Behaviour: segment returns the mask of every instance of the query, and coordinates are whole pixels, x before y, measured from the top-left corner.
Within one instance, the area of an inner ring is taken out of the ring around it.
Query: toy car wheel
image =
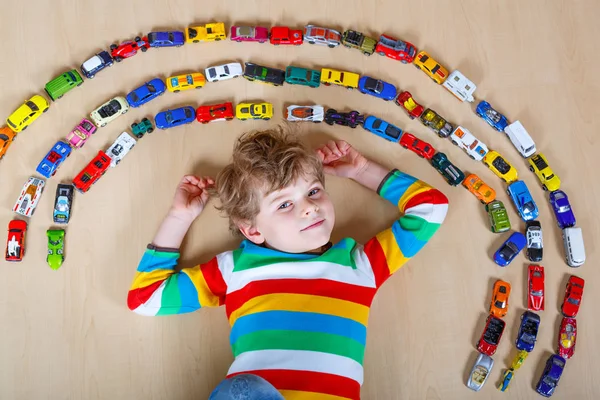
[[[128,109],[123,111],[122,110],[121,114],[124,114],[128,112]]]
[[[122,57],[118,56],[117,56],[114,58],[116,62],[120,62],[124,59]]]
[[[381,56],[385,56],[385,53],[382,51],[381,51],[377,53]]]
[[[208,121],[201,121],[202,124],[207,124],[210,122]]]
[[[195,89],[200,89],[203,87],[201,86],[196,86]]]
[[[175,90],[172,92],[176,93],[180,92],[180,90]]]
[[[138,35],[137,37],[135,37],[134,41],[137,42],[141,41],[141,39]]]
[[[331,48],[335,48],[336,46],[332,44],[328,44],[328,47]]]
[[[42,111],[44,112],[42,113],[46,113],[48,111],[49,107],[48,107]]]
[[[401,63],[406,64],[407,64],[407,61],[405,60],[401,60]]]
[[[419,66],[415,64],[415,67],[420,70],[421,70],[420,66]]]
[[[270,117],[264,117],[266,118],[262,118],[265,120],[270,120]]]
[[[193,40],[193,43],[197,43],[200,41],[198,40]]]
[[[452,144],[456,146],[458,146],[458,142],[454,140],[451,140]]]
[[[78,84],[77,87],[81,86],[83,82],[82,82]]]
[[[529,170],[532,172],[534,172],[534,168],[531,166],[529,166]]]
[[[93,79],[95,75],[90,75],[89,74],[88,79]]]
[[[26,126],[20,131],[22,131],[26,130],[28,126]]]
[[[333,121],[327,120],[325,120],[326,124],[333,126],[331,125],[333,125]]]
[[[103,125],[102,123],[100,127],[102,127],[106,126],[106,123],[103,123]]]
[[[118,46],[115,44],[111,44],[110,46],[110,50],[115,50]]]
[[[215,38],[215,41],[219,41],[222,39],[220,38]]]
[[[309,41],[311,40],[307,41],[309,44],[315,44],[315,41]]]
[[[149,49],[146,47],[141,47],[141,51],[144,52],[145,52]]]
[[[320,123],[323,121],[316,120],[311,121],[314,123]]]
[[[348,126],[353,129],[357,127],[357,124],[349,124]]]
[[[542,185],[542,189],[545,191],[548,191],[548,189],[546,185],[544,185],[546,184]]]
[[[260,43],[265,43],[265,41],[263,40],[261,41],[258,42]]]
[[[236,40],[239,44],[242,40],[240,39],[236,39]]]
[[[362,53],[366,56],[369,56],[373,53],[366,52],[366,51]]]
[[[147,133],[149,134],[153,132],[155,130],[152,128],[148,128]]]
[[[349,86],[345,87],[349,90],[353,90],[353,87]]]
[[[241,121],[245,121],[247,119],[245,118],[240,118]]]
[[[332,85],[330,84],[332,83],[323,82],[323,85],[328,86]]]

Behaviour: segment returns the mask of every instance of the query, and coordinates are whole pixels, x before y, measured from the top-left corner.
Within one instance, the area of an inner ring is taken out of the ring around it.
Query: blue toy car
[[[529,352],[533,350],[535,345],[540,324],[540,317],[536,314],[530,311],[525,311],[521,317],[521,323],[516,341],[516,345],[517,349],[522,350]]]
[[[87,60],[82,64],[80,68],[83,75],[87,77],[88,79],[92,79],[97,73],[107,67],[109,67],[114,63],[113,59],[110,54],[106,51],[101,51]]]
[[[509,265],[512,260],[517,256],[526,245],[527,241],[524,235],[519,232],[514,232],[502,245],[494,254],[494,260],[497,265],[504,267]]]
[[[74,191],[74,187],[69,184],[58,184],[56,192],[54,208],[53,215],[53,219],[54,223],[59,223],[64,224],[68,223],[70,218],[71,212],[72,203]]]
[[[540,394],[546,397],[552,396],[558,384],[566,363],[566,360],[562,357],[553,353],[547,361],[545,368],[536,387],[536,391]]]
[[[358,90],[362,93],[371,95],[375,97],[380,98],[387,101],[394,100],[397,94],[397,90],[395,86],[389,83],[366,76],[362,76],[359,81],[358,86]]]
[[[401,129],[385,121],[380,119],[373,116],[368,116],[365,120],[363,127],[366,130],[389,141],[398,143],[403,133]]]
[[[155,117],[155,123],[157,128],[162,129],[166,129],[182,125],[192,123],[195,119],[195,111],[194,107],[190,106],[185,106],[176,109],[159,112]]]
[[[150,81],[135,89],[126,96],[127,101],[131,107],[138,107],[146,103],[163,94],[166,90],[166,86],[164,82],[159,78],[155,78]]]
[[[525,183],[520,180],[518,180],[508,185],[507,192],[515,205],[519,214],[524,221],[535,220],[539,215],[538,209]]]
[[[49,178],[54,175],[59,167],[63,162],[66,158],[70,156],[72,150],[69,144],[62,140],[59,140],[46,155],[42,160],[37,167],[36,171],[40,174],[47,178]]]
[[[150,32],[147,37],[150,47],[176,47],[183,46],[185,41],[184,37],[184,33],[180,31],[167,31],[163,32]]]
[[[508,125],[508,121],[506,117],[491,107],[489,103],[485,101],[481,101],[478,105],[476,109],[476,113],[491,126],[498,131],[503,132]]]
[[[549,193],[549,201],[553,209],[559,228],[562,229],[575,226],[576,220],[569,201],[568,197],[564,191],[560,190],[557,190]]]

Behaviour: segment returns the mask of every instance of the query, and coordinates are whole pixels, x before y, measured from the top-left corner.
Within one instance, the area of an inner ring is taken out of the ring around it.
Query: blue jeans
[[[215,389],[211,394],[208,400],[284,400],[284,398],[274,386],[264,379],[258,376],[250,374],[242,374],[231,378],[223,380]]]

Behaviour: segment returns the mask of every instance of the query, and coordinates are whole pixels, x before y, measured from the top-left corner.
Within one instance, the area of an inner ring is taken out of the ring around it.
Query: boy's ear
[[[240,221],[237,225],[243,235],[249,240],[256,244],[260,244],[264,243],[265,239],[263,235],[258,230],[255,225],[254,225],[248,221]]]

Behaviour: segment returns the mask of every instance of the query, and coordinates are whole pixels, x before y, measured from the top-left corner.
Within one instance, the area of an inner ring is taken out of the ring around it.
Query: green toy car
[[[465,178],[464,173],[457,167],[450,162],[447,157],[444,153],[438,152],[432,157],[431,162],[432,166],[440,173],[451,186],[456,186],[462,182]]]
[[[143,118],[141,122],[132,124],[131,127],[133,135],[137,138],[141,138],[147,133],[152,133],[154,129],[154,127],[151,121],[147,118]]]
[[[316,88],[320,86],[321,71],[291,66],[287,66],[285,73],[285,82],[289,84],[295,84],[307,86],[314,88]]]
[[[65,94],[75,87],[79,86],[83,83],[83,79],[77,71],[78,70],[73,69],[64,73],[48,82],[45,86],[45,90],[52,100],[55,101],[61,98]]]
[[[64,260],[64,243],[65,231],[62,229],[47,229],[48,249],[47,262],[51,269],[56,270],[60,268]]]
[[[501,233],[510,230],[511,226],[509,218],[505,207],[502,202],[498,200],[495,200],[485,205],[485,208],[488,214],[490,222],[492,232],[497,233]]]

